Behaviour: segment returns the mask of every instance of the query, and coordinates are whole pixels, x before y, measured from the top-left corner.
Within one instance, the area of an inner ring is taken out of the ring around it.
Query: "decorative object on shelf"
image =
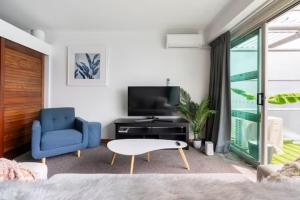
[[[107,85],[107,77],[108,67],[107,51],[105,47],[97,46],[68,46],[68,85],[79,86],[103,86]]]
[[[166,86],[169,86],[170,84],[170,78],[167,78],[166,81]]]
[[[192,101],[190,96],[185,90],[181,88],[180,95],[180,103],[177,108],[178,110],[185,119],[190,122],[191,128],[193,132],[194,136],[193,144],[196,149],[200,149],[202,141],[205,137],[204,129],[207,119],[214,114],[215,114],[215,110],[210,109],[209,106],[209,102],[207,98],[203,100],[199,103]]]
[[[205,143],[205,151],[206,155],[210,156],[213,155],[214,155],[214,151],[213,142],[207,141]]]
[[[41,40],[45,41],[45,32],[43,30],[37,29],[33,29],[31,30],[30,31],[31,35],[32,35]]]

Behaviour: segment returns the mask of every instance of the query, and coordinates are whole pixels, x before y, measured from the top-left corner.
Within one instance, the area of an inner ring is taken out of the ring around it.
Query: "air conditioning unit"
[[[166,48],[200,48],[204,46],[203,34],[167,34],[166,39]]]

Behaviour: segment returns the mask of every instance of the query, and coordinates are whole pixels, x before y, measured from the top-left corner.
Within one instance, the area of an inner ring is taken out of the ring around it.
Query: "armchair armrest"
[[[32,154],[33,158],[38,159],[39,157],[40,150],[41,136],[41,125],[40,121],[36,120],[33,122],[32,129],[32,135],[31,144]]]
[[[85,147],[87,146],[88,142],[88,122],[81,118],[77,117],[75,119],[75,129],[79,131],[83,134],[83,143]]]

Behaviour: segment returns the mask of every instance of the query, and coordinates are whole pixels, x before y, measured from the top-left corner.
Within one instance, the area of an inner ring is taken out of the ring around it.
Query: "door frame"
[[[258,29],[261,29],[261,69],[260,73],[261,79],[261,91],[264,95],[263,96],[263,102],[264,106],[261,107],[260,139],[259,162],[264,165],[268,164],[268,146],[267,142],[268,122],[268,109],[269,107],[267,99],[268,93],[268,50],[269,52],[268,43],[268,23],[277,17],[283,14],[291,9],[296,6],[300,4],[300,2],[295,0],[283,0],[278,2],[273,5],[267,6],[259,13],[250,17],[243,23],[231,29],[232,35],[232,40],[234,40],[238,37],[244,36]],[[259,22],[252,22],[257,21]]]
[[[261,78],[265,76],[265,70],[262,68],[266,68],[263,65],[264,47],[263,43],[265,43],[262,36],[263,34],[263,27],[259,26],[243,34],[238,37],[236,37],[231,40],[231,44],[230,46],[231,48],[248,39],[256,35],[258,35],[258,50],[259,48],[257,63],[258,67],[257,71],[258,71],[257,83],[258,81],[257,90],[257,99],[260,93],[262,93],[263,94],[259,104],[257,104],[258,113],[257,130],[258,137],[257,137],[259,145],[258,148],[258,160],[254,160],[251,156],[246,153],[239,150],[240,149],[233,145],[231,145],[230,149],[243,159],[250,164],[254,166],[257,166],[262,163],[262,159],[264,154],[265,154],[262,150],[262,139],[266,138],[265,137],[264,135],[264,130],[262,125],[265,117],[264,112],[265,99],[264,82],[263,84],[264,79]]]
[[[268,103],[267,99],[268,93],[268,76],[267,78],[268,72],[268,37],[268,26],[267,22],[264,22],[261,27],[261,46],[262,50],[261,55],[261,90],[264,95],[263,96],[263,105],[261,108],[261,120],[260,133],[261,131],[260,138],[260,164],[264,165],[268,164],[268,148],[267,144],[268,122],[267,123],[268,117]]]

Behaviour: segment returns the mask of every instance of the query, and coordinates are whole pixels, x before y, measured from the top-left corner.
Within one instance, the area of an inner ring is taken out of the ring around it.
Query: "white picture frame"
[[[107,50],[104,46],[78,45],[76,46],[68,46],[68,61],[67,84],[70,86],[108,86],[108,55]]]

